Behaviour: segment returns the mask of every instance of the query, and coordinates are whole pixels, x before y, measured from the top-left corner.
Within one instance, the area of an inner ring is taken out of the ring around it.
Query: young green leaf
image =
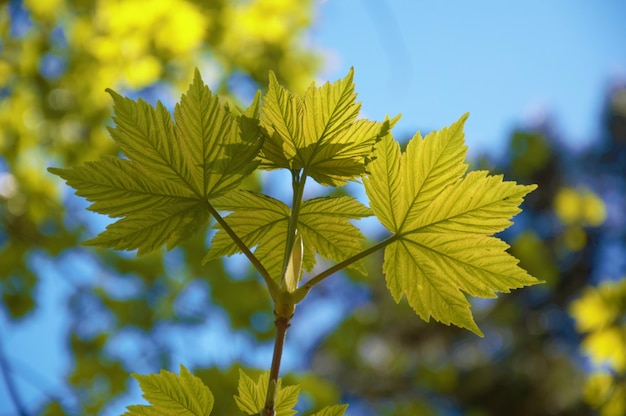
[[[312,415],[310,416],[343,416],[348,407],[347,403],[344,405],[335,405],[326,407]]]
[[[297,288],[302,276],[303,244],[302,236],[299,232],[296,236],[289,261],[285,273],[284,281],[286,288],[289,293],[293,293]]]
[[[165,244],[170,249],[189,237],[207,223],[209,216],[207,204],[240,184],[258,165],[256,158],[262,144],[260,123],[251,117],[258,113],[259,105],[258,95],[250,108],[237,115],[221,104],[202,81],[197,70],[193,82],[175,109],[175,124],[166,108],[159,102],[154,108],[142,100],[134,101],[108,90],[114,101],[116,127],[109,129],[112,136],[128,159],[105,156],[101,160],[71,169],[49,168],[49,171],[65,179],[69,185],[76,189],[76,194],[93,202],[89,209],[115,218],[123,217],[86,244],[125,250],[138,249],[138,254],[149,252]]]
[[[364,237],[358,228],[353,225],[349,220],[372,216],[372,211],[352,197],[346,196],[339,197],[321,197],[308,200],[303,203],[300,212],[298,228],[302,235],[305,242],[305,248],[313,249],[323,257],[338,262],[342,261],[359,253],[362,249],[362,243]],[[361,262],[353,263],[350,267],[364,275],[368,274]]]
[[[319,253],[322,257],[336,261],[341,261],[360,252],[363,235],[349,220],[371,215],[371,210],[360,203],[351,196],[316,198],[302,202],[297,230],[301,233],[303,245],[302,268],[309,272],[315,264],[315,252]],[[230,192],[227,197],[215,199],[215,206],[226,211],[233,211],[225,219],[229,225],[250,248],[256,246],[255,255],[277,282],[283,271],[283,262],[290,209],[284,203],[268,196],[246,191]],[[204,259],[204,263],[222,256],[235,254],[240,250],[219,225],[215,225],[218,230]],[[365,274],[365,269],[357,262],[353,267]]]
[[[510,218],[517,214],[524,196],[535,188],[502,181],[502,176],[489,176],[483,171],[471,172],[464,176],[467,166],[464,162],[463,126],[466,115],[450,127],[430,134],[423,139],[418,133],[408,144],[405,153],[401,154],[399,145],[390,134],[377,145],[374,160],[369,166],[370,173],[363,181],[374,213],[385,227],[394,234],[385,250],[383,268],[389,290],[397,303],[404,296],[419,316],[428,321],[431,317],[443,323],[460,326],[482,335],[470,312],[470,305],[463,293],[484,298],[495,297],[495,292],[508,292],[512,289],[540,282],[517,266],[518,261],[506,252],[508,245],[491,235],[511,226]]]
[[[390,122],[378,123],[366,120],[357,120],[361,105],[356,102],[352,68],[345,78],[332,84],[327,83],[318,89],[313,83],[302,97],[295,95],[280,85],[274,75],[270,74],[269,87],[261,110],[262,122],[268,133],[262,152],[262,166],[268,168],[285,168],[293,170],[303,170],[305,175],[310,176],[322,185],[338,186],[356,178],[365,173],[365,168],[375,144],[390,128]]]
[[[288,220],[289,216],[289,207],[280,201],[265,195],[248,191],[236,191],[229,193],[228,197],[216,199],[215,206],[219,209],[233,212],[224,219],[246,245],[251,248],[256,246],[255,255],[261,262],[272,277],[278,282],[282,271]],[[219,224],[214,227],[219,230],[212,239],[209,249],[203,260],[203,265],[211,260],[225,255],[229,256],[241,251]],[[314,259],[305,253],[303,257],[303,267],[307,269],[313,267]]]
[[[182,364],[180,370],[180,376],[164,370],[158,374],[144,375],[133,374],[134,378],[138,381],[143,392],[143,397],[152,405],[132,405],[127,407],[128,411],[123,416],[145,416],[173,414],[195,416],[209,416],[214,406],[214,398],[208,387],[197,377],[191,374]]]
[[[263,142],[259,139],[261,130],[257,120],[251,117],[258,112],[258,95],[250,108],[237,117],[227,106],[220,104],[219,100],[202,81],[198,71],[186,94],[182,96],[181,101],[176,107],[174,112],[177,136],[190,160],[189,165],[200,194],[206,198],[214,198],[236,187],[255,170],[259,163],[256,158]]]
[[[238,395],[234,396],[236,403],[240,410],[249,415],[258,415],[260,410],[265,406],[265,402],[269,379],[269,372],[266,372],[259,376],[258,380],[255,382],[240,369],[240,376],[238,390]],[[297,412],[292,408],[296,405],[300,388],[299,386],[290,386],[282,387],[280,378],[276,389],[275,416],[294,416]]]

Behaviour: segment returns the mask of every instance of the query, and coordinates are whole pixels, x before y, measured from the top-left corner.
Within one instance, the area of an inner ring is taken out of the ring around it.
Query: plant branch
[[[275,401],[277,390],[279,373],[286,334],[286,332],[290,325],[291,317],[278,317],[275,321],[276,331],[276,335],[272,360],[270,371],[267,394],[266,397],[265,405],[261,412],[261,416],[275,416]]]
[[[262,276],[273,298],[274,298],[275,294],[279,293],[279,287],[262,264],[241,239],[228,224],[225,220],[210,203],[211,202],[206,201],[206,206],[211,215],[213,216],[224,230],[231,238],[243,253]]]
[[[396,241],[399,237],[398,235],[394,235],[359,253],[329,268],[310,279],[303,285],[294,292],[294,298],[299,299],[303,299],[310,290],[313,287],[318,284],[331,275],[366,257],[375,252],[384,248],[388,245]]]

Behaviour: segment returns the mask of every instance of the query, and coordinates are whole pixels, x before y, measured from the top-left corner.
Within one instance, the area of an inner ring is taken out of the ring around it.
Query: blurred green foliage
[[[67,376],[75,397],[51,398],[50,405],[43,405],[47,414],[99,414],[116,395],[127,391],[130,371],[142,371],[131,359],[111,353],[113,345],[128,334],[139,337],[150,371],[178,366],[172,360],[158,328],[169,325],[187,328],[205,324],[210,304],[224,311],[233,330],[244,329],[254,340],[268,340],[273,334],[271,325],[250,325],[271,310],[262,285],[249,270],[231,280],[220,261],[200,268],[206,245],[203,234],[174,253],[159,252],[140,258],[109,250],[91,251],[79,247],[92,230],[84,228],[91,221],[75,198],[44,169],[49,165],[72,166],[118,151],[104,128],[110,122],[111,102],[104,88],[112,88],[154,102],[157,98],[170,103],[190,81],[195,67],[201,68],[212,88],[231,101],[245,103],[261,85],[266,85],[269,71],[274,71],[283,83],[301,91],[311,82],[319,61],[318,54],[306,47],[306,31],[313,14],[313,1],[259,0],[242,2],[169,0],[142,1],[23,0],[0,5],[0,253],[0,288],[3,311],[16,321],[25,320],[36,311],[42,275],[52,272],[72,289],[65,311],[71,317],[67,337],[73,360]],[[187,305],[189,286],[210,297]],[[78,259],[89,266],[72,270],[72,259]],[[42,270],[43,262],[53,269]],[[81,271],[96,274],[83,277]]]

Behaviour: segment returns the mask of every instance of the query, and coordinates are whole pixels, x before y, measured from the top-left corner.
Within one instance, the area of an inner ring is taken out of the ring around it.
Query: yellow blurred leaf
[[[43,19],[50,20],[54,19],[58,13],[60,9],[64,6],[64,0],[25,0],[24,2],[26,7],[36,16]]]
[[[576,321],[576,327],[579,332],[588,332],[601,329],[610,325],[618,315],[620,306],[610,299],[614,283],[610,282],[606,282],[596,287],[589,287],[584,290],[582,296],[574,301],[570,305],[570,312]]]
[[[609,365],[620,373],[626,370],[626,329],[618,326],[614,326],[606,329],[596,331],[587,336],[582,343],[582,349],[588,354],[595,365],[600,366],[605,364]]]
[[[554,210],[561,221],[565,224],[578,224],[584,226],[598,226],[602,224],[606,217],[606,209],[604,203],[601,198],[591,191],[587,189],[578,190],[570,187],[564,187],[559,190],[554,200]]]

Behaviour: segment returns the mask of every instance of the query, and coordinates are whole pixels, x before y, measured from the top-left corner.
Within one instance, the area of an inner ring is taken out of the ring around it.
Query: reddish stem
[[[265,406],[262,411],[262,416],[275,416],[275,404],[276,388],[278,384],[278,379],[284,344],[287,330],[290,325],[291,317],[278,317],[275,321],[276,331],[276,335],[272,360]]]

